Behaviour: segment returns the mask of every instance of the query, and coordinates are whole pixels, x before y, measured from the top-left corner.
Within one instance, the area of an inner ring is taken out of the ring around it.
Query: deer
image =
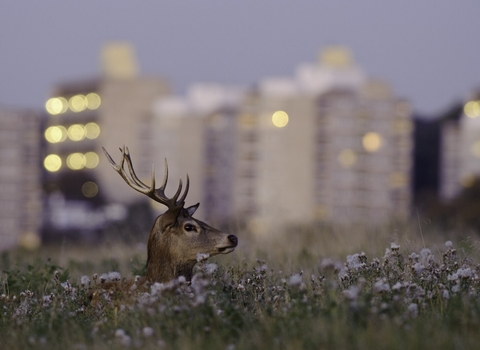
[[[238,238],[234,235],[222,232],[193,217],[200,203],[185,208],[185,201],[189,188],[189,178],[187,173],[185,189],[182,194],[183,185],[181,178],[176,192],[172,197],[166,197],[165,190],[168,179],[168,164],[165,158],[165,170],[163,182],[159,188],[155,188],[155,167],[152,163],[151,184],[147,185],[139,179],[135,172],[128,147],[123,146],[120,150],[121,154],[121,159],[118,165],[106,150],[102,148],[108,160],[114,169],[131,188],[166,206],[167,210],[156,218],[150,233],[147,246],[146,281],[151,284],[168,282],[183,276],[188,283],[192,280],[193,269],[197,262],[219,254],[227,254],[233,252],[238,244]]]

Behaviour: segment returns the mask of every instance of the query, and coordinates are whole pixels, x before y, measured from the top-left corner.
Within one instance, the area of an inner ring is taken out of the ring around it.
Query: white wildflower
[[[349,255],[348,255],[346,259],[347,261],[347,267],[351,269],[357,270],[362,268],[365,267],[365,263],[363,263],[360,259],[360,255],[362,254],[355,253],[357,254]]]
[[[197,253],[197,258],[196,256],[197,262],[201,262],[206,260],[211,256],[207,253],[203,254],[204,253]]]
[[[453,245],[451,241],[449,240],[445,242],[445,246],[448,248],[453,248]]]
[[[449,290],[444,289],[442,291],[442,298],[447,299],[451,298],[450,297],[450,295],[448,291]]]
[[[289,285],[294,286],[299,285],[303,282],[303,278],[301,274],[295,274],[291,276],[290,275],[289,282],[288,280]]]
[[[384,292],[388,292],[390,291],[390,287],[388,283],[385,280],[381,279],[380,278],[373,286],[374,293],[375,292],[380,293]]]
[[[82,287],[87,287],[89,285],[90,281],[89,277],[85,275],[80,278],[80,283]]]
[[[359,287],[355,285],[351,285],[348,290],[344,290],[343,293],[344,296],[351,301],[355,301],[357,299],[360,292],[360,288]]]
[[[418,262],[417,262],[412,266],[413,272],[414,270],[416,274],[419,275],[422,273],[425,268],[424,265]]]
[[[398,251],[400,249],[400,245],[399,245],[396,243],[392,242],[390,247],[392,251]]]
[[[410,315],[412,318],[416,318],[418,315],[418,305],[415,303],[411,303],[408,307],[408,311]]]
[[[457,275],[461,278],[466,279],[470,278],[473,274],[473,270],[472,272],[471,268],[459,268],[457,271]]]
[[[142,332],[143,336],[147,337],[151,337],[154,333],[154,332],[153,328],[149,327],[144,327],[142,330]]]
[[[204,269],[207,274],[210,275],[217,271],[218,268],[216,264],[214,263],[209,263],[204,266]]]
[[[105,273],[103,273],[100,277],[100,282],[102,283],[109,282],[109,274]]]
[[[112,271],[108,273],[108,277],[110,281],[120,281],[121,279],[121,274],[118,272]]]

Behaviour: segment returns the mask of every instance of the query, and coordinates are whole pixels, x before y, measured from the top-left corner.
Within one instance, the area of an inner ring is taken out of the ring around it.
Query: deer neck
[[[187,281],[191,280],[193,272],[193,268],[196,262],[197,261],[183,261],[172,255],[167,238],[166,239],[159,241],[154,234],[151,233],[147,249],[148,253],[146,271],[146,277],[148,281],[164,283],[184,275]]]

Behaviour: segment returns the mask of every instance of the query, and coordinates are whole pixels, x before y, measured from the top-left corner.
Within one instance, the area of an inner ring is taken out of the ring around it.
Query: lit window
[[[99,95],[96,93],[90,93],[86,95],[86,107],[91,110],[93,110],[98,109],[101,103],[101,99]]]
[[[67,131],[65,127],[61,126],[52,126],[47,128],[44,135],[45,135],[45,139],[50,143],[56,143],[65,141],[65,140],[67,136]]]
[[[88,198],[92,198],[95,197],[98,193],[98,188],[97,184],[91,181],[89,181],[84,183],[81,190],[83,195]]]
[[[55,98],[51,98],[46,102],[45,107],[48,113],[52,115],[55,115],[63,113],[68,109],[68,102],[65,98],[61,97],[53,97]]]
[[[51,172],[55,172],[59,170],[61,168],[62,164],[61,158],[57,155],[55,154],[51,154],[44,158],[44,166],[47,171]]]
[[[288,124],[289,118],[288,114],[286,112],[282,111],[276,111],[272,116],[272,121],[275,126],[279,128],[283,128],[284,127]]]
[[[69,99],[69,105],[70,109],[74,112],[80,112],[86,109],[87,105],[87,101],[84,95],[75,95]]]
[[[73,170],[80,170],[84,168],[86,163],[86,159],[84,155],[81,153],[71,153],[67,158],[66,163],[69,168]]]
[[[87,123],[85,126],[85,137],[89,139],[95,139],[99,136],[100,132],[100,128],[97,123],[92,122],[91,123]]]
[[[467,117],[473,118],[480,117],[480,101],[470,101],[464,105],[464,112]]]
[[[84,139],[85,137],[85,128],[83,125],[77,124],[72,124],[68,129],[68,137],[73,141],[80,141]]]
[[[381,136],[377,133],[373,132],[368,132],[363,136],[362,140],[362,144],[365,150],[369,152],[374,152],[378,151],[382,144],[382,140]]]
[[[92,169],[98,166],[99,162],[99,156],[94,152],[87,152],[85,155],[85,167]]]
[[[354,151],[350,149],[346,149],[342,150],[338,157],[339,162],[343,167],[348,168],[352,167],[356,162],[357,161],[357,157]]]

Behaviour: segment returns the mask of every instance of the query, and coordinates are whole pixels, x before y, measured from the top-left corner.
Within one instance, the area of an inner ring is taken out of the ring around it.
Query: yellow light
[[[471,148],[471,151],[474,156],[478,158],[480,158],[480,141],[475,141],[477,142],[474,142]]]
[[[87,152],[85,155],[85,167],[92,169],[98,166],[99,162],[99,156],[94,152]]]
[[[68,109],[68,103],[66,99],[62,97],[53,97],[55,98],[51,98],[46,102],[45,107],[48,113],[52,115],[55,115],[63,113]]]
[[[68,129],[68,137],[73,141],[80,141],[84,139],[85,137],[85,128],[83,125],[77,124],[72,124]]]
[[[65,141],[65,140],[67,136],[67,131],[65,127],[61,126],[52,126],[48,128],[47,128],[44,135],[45,135],[45,139],[50,143],[56,143]]]
[[[378,151],[382,144],[382,140],[381,136],[377,133],[373,132],[368,132],[363,136],[362,140],[362,144],[365,150],[369,152],[374,152]]]
[[[84,168],[86,163],[86,159],[84,155],[81,153],[71,153],[67,158],[66,163],[69,168],[73,170],[79,170]]]
[[[70,109],[74,112],[80,112],[86,109],[87,105],[87,101],[84,95],[76,95],[72,97],[71,97],[69,101],[69,105]]]
[[[62,164],[61,158],[57,155],[55,154],[51,154],[47,156],[46,156],[44,160],[44,166],[47,171],[51,172],[55,172],[59,170],[61,168]]]
[[[480,117],[480,101],[470,101],[464,105],[464,112],[467,117],[472,118]]]
[[[342,150],[338,157],[338,160],[341,165],[346,168],[349,168],[355,164],[357,160],[357,157],[354,151],[350,149],[346,149]]]
[[[99,95],[96,93],[90,93],[86,95],[86,107],[91,110],[93,110],[98,109],[101,103],[101,99]]]
[[[81,190],[83,195],[88,198],[92,198],[95,197],[98,193],[98,188],[97,184],[91,181],[89,181],[84,183]]]
[[[394,172],[389,175],[388,182],[391,188],[398,188],[405,187],[407,183],[407,177],[404,173],[398,172]]]
[[[100,128],[97,123],[92,122],[85,124],[85,137],[89,139],[95,139],[99,136],[100,132]]]
[[[279,128],[283,128],[284,127],[288,124],[289,118],[287,113],[283,111],[276,111],[272,116],[272,121],[275,126]]]

